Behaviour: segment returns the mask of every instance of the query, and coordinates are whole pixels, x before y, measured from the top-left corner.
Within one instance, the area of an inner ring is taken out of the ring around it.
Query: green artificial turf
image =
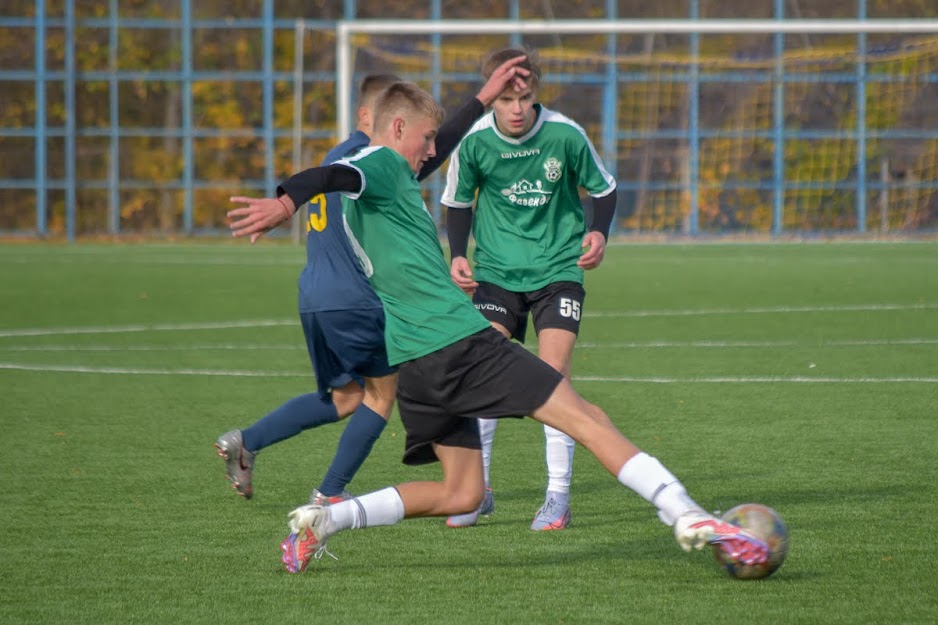
[[[451,530],[438,518],[336,535],[329,546],[339,559],[314,561],[305,575],[286,575],[279,564],[279,542],[286,533],[286,516],[319,483],[343,427],[331,425],[270,447],[258,457],[254,500],[244,501],[229,489],[211,443],[221,432],[248,425],[292,396],[314,389],[302,333],[296,318],[296,279],[305,257],[302,249],[282,244],[240,245],[236,243],[172,245],[6,244],[0,247],[0,623],[151,623],[185,625],[192,623],[547,623],[934,623],[938,617],[938,549],[932,530],[938,504],[938,243],[633,244],[611,245],[601,268],[588,274],[586,312],[573,364],[574,385],[585,397],[603,407],[624,433],[680,476],[693,496],[712,511],[755,500],[776,508],[790,527],[791,547],[786,564],[772,578],[748,583],[726,578],[708,552],[684,554],[648,504],[615,482],[583,448],[576,450],[571,527],[563,532],[533,533],[527,527],[543,496],[545,477],[542,428],[529,419],[504,422],[496,435],[492,472],[496,512],[473,529]],[[404,432],[396,415],[349,489],[362,494],[397,482],[439,477],[438,466],[411,468],[400,464]]]

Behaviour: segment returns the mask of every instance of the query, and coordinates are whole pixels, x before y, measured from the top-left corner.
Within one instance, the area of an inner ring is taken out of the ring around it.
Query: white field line
[[[938,383],[938,377],[821,377],[815,378],[799,376],[786,377],[776,376],[731,376],[709,377],[639,377],[575,376],[573,381],[584,382],[598,382],[654,384],[747,384],[751,383],[764,384],[791,383],[863,384],[886,383]],[[31,365],[0,362],[0,370],[14,370],[47,373],[79,373],[125,375],[190,376],[237,377],[267,377],[271,378],[298,377],[311,377],[311,372],[240,370],[136,368],[72,366],[68,365]]]
[[[301,341],[294,344],[271,344],[267,345],[259,344],[212,344],[194,345],[190,344],[182,345],[83,345],[24,345],[0,346],[0,352],[99,352],[112,353],[135,352],[171,352],[204,351],[285,351],[306,350],[306,346]]]
[[[938,302],[915,304],[872,304],[817,306],[789,306],[738,308],[602,311],[585,313],[585,318],[620,317],[663,317],[708,315],[809,313],[824,312],[868,312],[922,310],[938,309]],[[87,334],[124,333],[156,331],[173,331],[206,330],[279,326],[298,324],[297,319],[262,319],[260,320],[235,320],[223,322],[193,323],[134,324],[130,325],[69,327],[61,328],[32,328],[0,329],[0,338],[27,336],[41,336]]]
[[[92,326],[53,328],[25,328],[0,330],[0,338],[30,336],[78,335],[83,334],[110,334],[161,331],[186,331],[281,326],[298,324],[298,320],[274,319],[260,320],[239,320],[222,322],[145,324],[138,324],[111,326]]]
[[[654,348],[774,348],[795,347],[816,348],[835,347],[911,345],[913,346],[938,344],[938,338],[906,338],[902,339],[874,339],[834,340],[813,342],[809,341],[718,341],[712,340],[678,341],[612,342],[576,342],[576,348],[602,349],[607,348],[634,348],[639,349]]]
[[[811,313],[844,312],[872,312],[938,309],[938,303],[923,303],[921,304],[869,304],[847,305],[817,306],[789,306],[767,307],[732,308],[657,310],[613,311],[597,311],[585,313],[585,317],[655,317],[712,315]]]
[[[313,372],[303,372],[234,370],[194,369],[185,368],[175,369],[120,367],[100,367],[61,365],[34,365],[0,362],[0,370],[14,370],[40,372],[65,373],[80,373],[130,375],[183,376],[245,377],[311,377]]]
[[[938,338],[901,338],[897,339],[859,339],[820,341],[723,341],[713,340],[679,341],[593,342],[581,341],[576,343],[576,349],[649,349],[670,348],[693,349],[700,348],[709,349],[738,348],[782,348],[793,347],[816,348],[839,347],[892,346],[922,346],[938,344]],[[298,342],[294,344],[241,344],[237,343],[168,345],[22,345],[0,346],[0,352],[89,352],[112,353],[139,352],[231,351],[298,351],[307,349],[304,344]],[[525,346],[534,351],[538,350],[536,345]]]

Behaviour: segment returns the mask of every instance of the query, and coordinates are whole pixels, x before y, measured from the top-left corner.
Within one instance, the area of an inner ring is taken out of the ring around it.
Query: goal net
[[[450,110],[478,89],[480,62],[489,51],[509,45],[536,48],[544,71],[538,100],[581,123],[620,184],[616,229],[620,233],[705,234],[899,231],[913,232],[938,228],[938,21],[803,21],[745,20],[729,21],[567,21],[545,22],[477,21],[358,21],[340,22],[337,33],[337,104],[339,133],[344,137],[351,125],[355,84],[367,72],[391,72],[423,85]],[[428,205],[438,203],[440,175],[428,191]]]

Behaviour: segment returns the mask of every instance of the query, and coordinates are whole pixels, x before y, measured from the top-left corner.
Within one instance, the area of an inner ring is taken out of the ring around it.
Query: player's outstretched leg
[[[239,429],[221,434],[214,444],[218,455],[224,459],[226,464],[226,477],[238,494],[249,500],[253,495],[252,476],[256,453],[244,449],[242,433]]]
[[[312,558],[319,559],[324,555],[335,556],[326,550],[326,541],[335,533],[344,530],[395,524],[404,518],[404,504],[397,490],[389,487],[372,493],[338,502],[331,505],[311,504],[298,507],[289,514],[290,533],[281,544],[281,560],[288,573],[304,572]]]
[[[262,449],[298,434],[302,431],[338,421],[339,417],[336,406],[318,393],[308,393],[289,400],[269,414],[243,430],[234,430],[223,434],[216,440],[215,445],[218,455],[225,459],[227,476],[237,493],[249,499],[253,496],[252,478],[256,456]]]
[[[657,508],[659,518],[666,524],[673,527],[678,544],[683,550],[700,549],[709,544],[717,545],[733,557],[750,564],[764,562],[767,557],[766,545],[742,529],[722,521],[707,513],[688,494],[682,483],[657,459],[642,451],[620,433],[601,409],[581,398],[567,381],[563,380],[545,404],[532,415],[535,419],[565,432],[589,450],[618,481],[631,489]]]

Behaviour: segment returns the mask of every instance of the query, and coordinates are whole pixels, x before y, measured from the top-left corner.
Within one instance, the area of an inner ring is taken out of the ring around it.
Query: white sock
[[[332,505],[327,508],[332,526],[330,534],[343,530],[395,524],[401,521],[404,517],[404,504],[397,490],[391,486],[384,489],[340,502]]]
[[[643,452],[639,452],[625,463],[617,477],[618,481],[634,491],[658,509],[658,516],[665,524],[672,526],[679,517],[692,510],[701,510],[700,506],[689,497],[682,483],[655,458]]]
[[[479,428],[482,445],[482,455],[483,461],[484,479],[486,486],[490,486],[490,469],[492,449],[496,427],[498,424],[498,419],[478,419]]]
[[[548,475],[548,482],[547,491],[569,494],[573,468],[572,464],[575,446],[575,441],[563,432],[547,425],[544,425],[546,444],[546,459]]]

